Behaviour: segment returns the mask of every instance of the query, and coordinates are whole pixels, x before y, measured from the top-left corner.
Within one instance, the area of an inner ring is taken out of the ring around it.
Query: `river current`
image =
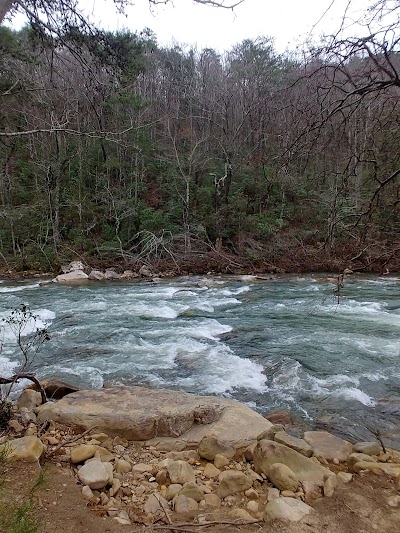
[[[333,294],[335,286],[324,276],[285,276],[275,280],[253,280],[247,277],[184,277],[158,283],[140,282],[91,283],[75,287],[55,284],[41,286],[38,280],[14,282],[0,280],[0,320],[23,303],[38,317],[36,326],[46,326],[51,337],[34,361],[38,378],[57,377],[82,387],[100,388],[105,384],[132,384],[158,388],[170,388],[203,395],[219,395],[240,400],[262,413],[288,410],[302,427],[327,429],[350,439],[371,439],[373,431],[380,430],[387,445],[400,446],[400,278],[353,275],[346,278],[339,305]],[[0,375],[10,374],[17,365],[17,352],[12,332],[6,327],[2,331],[3,346],[0,356]]]

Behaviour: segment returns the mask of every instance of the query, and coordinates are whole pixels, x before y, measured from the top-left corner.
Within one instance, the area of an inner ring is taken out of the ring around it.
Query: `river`
[[[93,283],[79,286],[51,285],[41,286],[38,280],[0,281],[0,319],[22,304],[27,304],[38,318],[36,326],[47,326],[51,338],[37,356],[34,365],[39,378],[57,377],[82,387],[101,387],[105,384],[129,384],[176,389],[198,394],[219,395],[240,400],[262,413],[288,410],[301,427],[327,429],[350,439],[371,439],[374,431],[381,431],[387,446],[400,446],[400,278],[357,275],[346,277],[339,304],[333,294],[335,286],[327,281],[327,276],[282,276],[277,279],[252,281],[246,277],[183,277],[158,283],[140,282]],[[0,375],[10,374],[18,361],[13,335],[6,327],[3,331],[3,348],[0,354]]]

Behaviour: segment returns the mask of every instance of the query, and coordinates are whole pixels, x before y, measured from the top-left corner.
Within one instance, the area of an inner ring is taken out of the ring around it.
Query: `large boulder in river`
[[[74,270],[74,271],[59,275],[53,280],[57,282],[58,283],[76,283],[83,282],[87,280],[88,280],[88,275],[84,272],[81,270]]]
[[[67,396],[55,403],[48,403],[38,408],[38,423],[50,420],[87,429],[95,425],[98,431],[106,433],[111,436],[119,435],[129,440],[165,439],[169,440],[178,438],[185,445],[196,445],[209,433],[219,436],[224,442],[233,443],[246,441],[248,443],[256,439],[259,434],[270,427],[271,423],[259,414],[237,401],[213,397],[197,396],[186,393],[160,389],[148,389],[141,387],[114,387],[106,389],[78,391]],[[173,441],[170,449],[175,446]]]

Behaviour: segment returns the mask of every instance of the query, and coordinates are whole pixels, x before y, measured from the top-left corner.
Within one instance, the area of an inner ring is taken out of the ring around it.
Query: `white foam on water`
[[[224,394],[233,392],[239,389],[249,389],[261,393],[266,392],[267,388],[262,366],[250,360],[237,357],[226,345],[220,344],[204,353],[200,362],[198,363],[201,367],[199,372],[193,372],[191,376],[177,379],[177,385],[192,389],[199,392],[204,392],[210,394]]]
[[[35,288],[40,287],[40,286],[39,282],[34,284],[30,285],[27,284],[22,286],[12,286],[0,287],[0,293],[11,293],[23,291],[28,290]]]
[[[386,381],[390,378],[386,375],[385,375],[383,371],[376,371],[374,372],[368,372],[361,374],[361,377],[366,379],[372,382],[378,382],[382,380]]]
[[[216,292],[220,295],[225,296],[230,296],[237,295],[250,291],[250,287],[246,285],[238,288],[234,288],[230,289],[226,288],[219,290],[217,288]]]
[[[10,359],[6,357],[2,354],[1,356],[0,354],[0,376],[7,377],[11,376],[19,365],[18,362],[10,360]]]
[[[376,401],[371,397],[367,394],[361,390],[357,388],[340,388],[333,392],[334,396],[338,396],[347,400],[356,400],[364,405],[369,406],[376,406]]]
[[[34,317],[27,322],[21,331],[21,336],[25,336],[29,335],[33,333],[38,329],[43,329],[49,327],[49,326],[56,316],[54,312],[48,309],[40,309],[36,310],[32,310]],[[14,342],[16,338],[13,330],[15,329],[5,322],[3,322],[0,331],[1,336],[6,343]],[[1,313],[0,316],[1,319],[7,319],[11,315],[8,313]]]

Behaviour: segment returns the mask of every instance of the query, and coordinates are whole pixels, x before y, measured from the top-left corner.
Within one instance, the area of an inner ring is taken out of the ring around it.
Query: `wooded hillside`
[[[400,59],[396,34],[334,41],[303,55],[278,54],[269,38],[243,41],[222,55],[211,49],[158,46],[154,35],[98,32],[95,36],[70,27],[63,35],[45,36],[28,28],[15,33],[3,26],[0,32],[0,261],[5,268],[57,270],[61,262],[80,255],[93,265],[120,265],[124,268],[149,263],[194,271],[214,269],[229,273],[243,269],[329,270],[351,267],[382,272],[400,268],[400,119]]]

